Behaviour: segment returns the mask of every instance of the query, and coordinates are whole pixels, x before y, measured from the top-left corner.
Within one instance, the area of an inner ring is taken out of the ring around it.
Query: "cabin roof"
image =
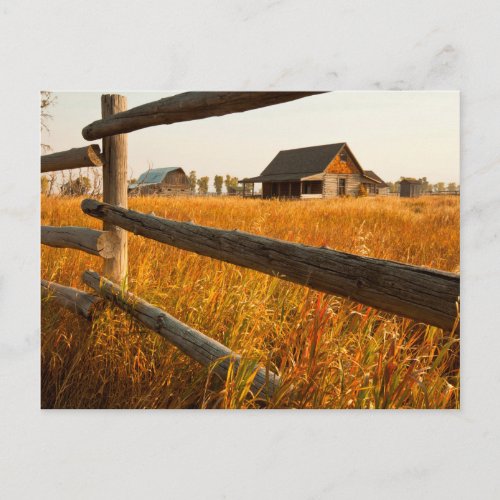
[[[382,185],[379,187],[388,187],[388,186],[374,171],[366,170],[364,172],[364,177],[365,177]]]
[[[150,169],[140,175],[136,183],[129,184],[129,189],[133,189],[141,185],[141,186],[161,183],[169,173],[178,170],[184,171],[179,167],[166,167],[160,168]]]
[[[307,173],[312,174],[324,171],[328,165],[346,143],[331,144],[293,149],[280,151],[267,167],[262,171],[261,176],[265,176],[273,174],[287,174],[298,173],[302,174]]]
[[[339,143],[286,150],[280,151],[266,168],[262,172],[259,176],[243,180],[249,182],[259,182],[289,180],[297,180],[315,174],[323,172],[332,160],[346,143]]]

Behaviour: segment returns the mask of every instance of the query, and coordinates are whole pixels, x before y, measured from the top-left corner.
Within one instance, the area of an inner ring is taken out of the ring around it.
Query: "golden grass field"
[[[280,374],[283,384],[272,401],[263,401],[249,392],[248,373],[232,373],[223,382],[166,342],[162,337],[145,329],[119,310],[104,308],[91,324],[57,305],[49,298],[42,301],[41,376],[41,406],[45,408],[459,408],[459,332],[451,333],[256,272],[183,251],[131,234],[129,238],[129,288],[136,294],[244,356],[268,366]],[[132,209],[168,218],[228,229],[238,229],[267,236],[364,255],[459,272],[459,197],[446,196],[403,199],[390,197],[300,201],[259,200],[223,197],[133,198],[128,201]],[[43,278],[82,289],[81,274],[87,269],[102,270],[102,259],[74,250],[42,247],[41,272]],[[101,223],[80,211],[81,198],[42,197],[41,216],[43,225],[72,225],[100,228]]]

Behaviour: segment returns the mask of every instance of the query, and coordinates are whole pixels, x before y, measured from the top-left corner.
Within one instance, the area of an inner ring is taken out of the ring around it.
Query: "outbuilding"
[[[141,174],[136,182],[129,184],[128,191],[130,195],[149,195],[170,196],[183,194],[186,195],[191,193],[189,180],[183,169],[179,167],[167,167],[162,168],[151,169]]]
[[[405,178],[400,181],[400,197],[418,197],[422,194],[422,190],[423,186],[421,181],[414,179],[409,178]]]

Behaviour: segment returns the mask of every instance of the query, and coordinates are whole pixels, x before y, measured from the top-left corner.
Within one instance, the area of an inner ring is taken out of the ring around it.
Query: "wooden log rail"
[[[103,162],[99,146],[100,145],[94,144],[79,148],[74,148],[69,150],[41,156],[41,172],[43,173],[68,169],[73,169],[97,166],[101,166]]]
[[[169,220],[113,206],[95,200],[87,199],[82,202],[82,211],[91,216],[112,223],[136,234],[186,250],[234,264],[249,268],[324,292],[343,296],[373,307],[450,330],[455,326],[460,290],[460,275],[391,261],[359,256],[324,248],[313,247],[250,234],[235,230],[229,231]]]
[[[83,275],[83,281],[100,295],[128,313],[148,328],[158,333],[183,352],[204,366],[209,366],[215,363],[213,371],[225,379],[231,364],[237,368],[241,362],[241,356],[235,353],[225,346],[213,339],[179,321],[164,311],[139,298],[93,271],[86,271]],[[270,397],[278,387],[280,380],[277,375],[261,367],[256,367],[256,372],[251,386],[254,391],[261,391],[260,394]]]
[[[103,300],[99,297],[95,296],[74,288],[65,286],[42,279],[41,282],[41,293],[43,298],[53,297],[55,301],[67,309],[78,314],[86,319],[91,319],[95,311],[96,306]]]
[[[83,128],[82,135],[87,140],[94,140],[113,135],[126,133],[152,126],[188,121],[246,111],[282,103],[321,93],[322,92],[187,92],[136,107],[96,121]]]
[[[119,250],[120,240],[116,234],[106,231],[101,231],[87,228],[68,226],[63,227],[41,226],[41,243],[48,246],[60,248],[70,248],[80,250],[96,256],[100,256],[104,258],[111,258],[115,256]]]

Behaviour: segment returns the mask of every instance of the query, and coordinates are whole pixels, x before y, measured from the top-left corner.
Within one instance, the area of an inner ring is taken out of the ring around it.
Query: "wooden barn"
[[[182,194],[190,194],[191,192],[188,178],[182,168],[176,167],[161,168],[151,169],[140,175],[137,182],[129,184],[128,191],[131,196],[138,195],[151,195],[170,196]]]
[[[340,196],[358,196],[364,192],[368,195],[377,195],[388,194],[389,188],[381,178],[372,171],[365,172],[346,143],[332,144],[280,151],[277,155],[259,176],[240,180],[244,188],[244,195],[253,192],[253,183],[262,183],[262,198],[280,197],[293,198],[330,198]]]
[[[418,180],[405,178],[400,181],[400,197],[419,197],[422,193],[423,186],[422,182]]]

